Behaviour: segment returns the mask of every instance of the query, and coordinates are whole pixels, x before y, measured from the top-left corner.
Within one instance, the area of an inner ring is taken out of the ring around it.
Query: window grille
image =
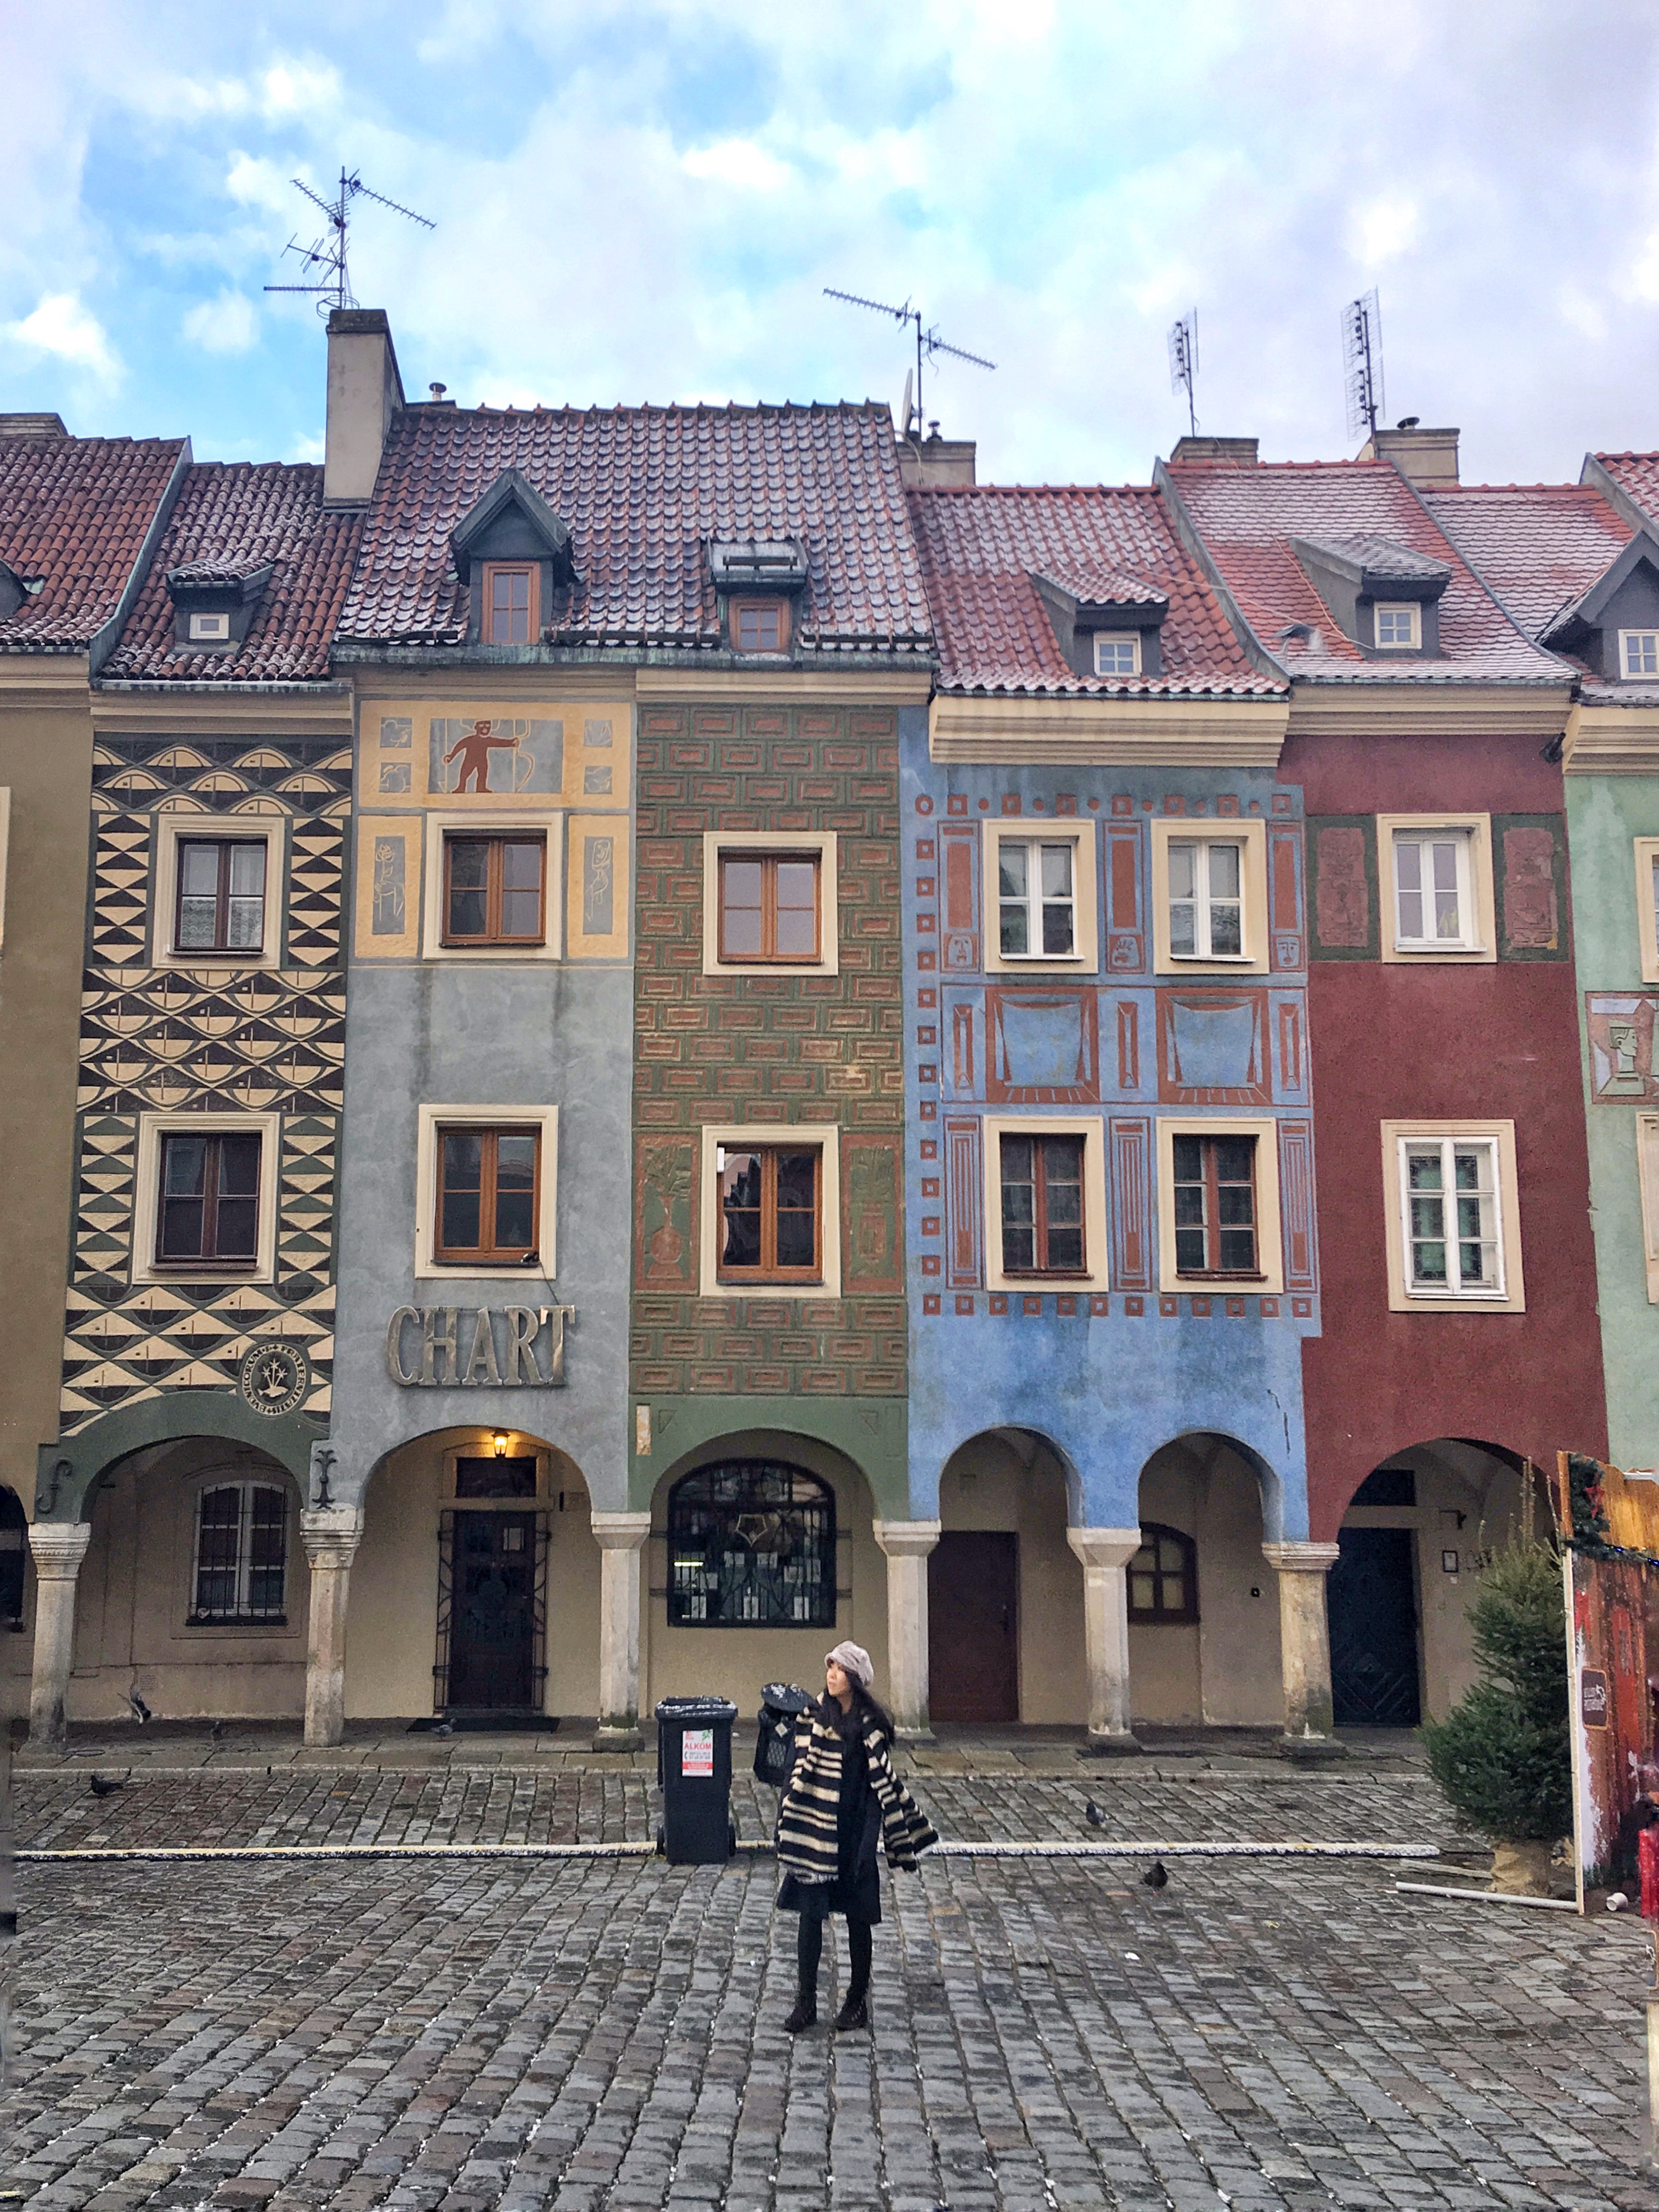
[[[193,1606],[189,1625],[239,1622],[286,1626],[285,1595],[288,1498],[286,1490],[260,1482],[219,1485],[199,1493],[197,1508]]]
[[[670,1493],[668,1520],[670,1625],[706,1626],[834,1626],[836,1620],[836,1537],[834,1495],[828,1484],[787,1464],[754,1460],[714,1465],[684,1477]]]

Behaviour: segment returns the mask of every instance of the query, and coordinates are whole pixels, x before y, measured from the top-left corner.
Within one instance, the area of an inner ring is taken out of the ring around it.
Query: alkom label
[[[686,1729],[682,1735],[681,1771],[683,1777],[704,1777],[712,1778],[714,1770],[714,1735],[712,1729]]]

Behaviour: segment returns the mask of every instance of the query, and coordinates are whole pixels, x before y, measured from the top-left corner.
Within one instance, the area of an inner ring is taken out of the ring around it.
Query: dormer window
[[[505,469],[451,531],[450,545],[457,576],[468,588],[468,641],[486,647],[522,649],[538,646],[556,604],[556,595],[576,579],[569,528],[519,469]]]
[[[1439,656],[1439,604],[1454,575],[1450,564],[1406,545],[1374,535],[1327,540],[1292,538],[1291,544],[1304,570],[1345,636],[1366,654]]]
[[[538,563],[512,564],[484,562],[483,588],[484,642],[498,645],[525,645],[534,641],[538,634]]]
[[[787,649],[788,609],[787,602],[780,599],[734,600],[731,611],[731,641],[734,651],[745,653],[779,653]]]
[[[796,603],[810,585],[810,564],[804,542],[789,538],[775,539],[710,539],[708,546],[709,574],[716,593],[723,634],[730,650],[736,654],[784,655],[793,645],[793,613]]]
[[[1050,622],[1060,655],[1079,679],[1112,682],[1159,677],[1163,672],[1160,631],[1170,605],[1167,592],[1151,580],[1114,569],[1079,569],[1063,577],[1030,570],[1030,581]]]
[[[1133,678],[1141,673],[1141,639],[1139,632],[1096,632],[1094,635],[1094,672],[1100,677]]]
[[[1377,603],[1374,610],[1376,645],[1379,650],[1419,650],[1421,644],[1421,617],[1419,606],[1414,603]]]
[[[1626,679],[1659,678],[1659,630],[1625,630],[1620,631],[1620,661],[1621,676]]]
[[[206,559],[181,564],[167,572],[166,580],[173,610],[173,643],[175,649],[230,656],[245,641],[273,570],[272,562]]]
[[[188,632],[190,641],[196,643],[225,643],[230,641],[230,617],[227,611],[214,612],[194,612],[189,616]]]

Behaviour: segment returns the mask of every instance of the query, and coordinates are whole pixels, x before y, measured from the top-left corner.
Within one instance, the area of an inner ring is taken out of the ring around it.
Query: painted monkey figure
[[[468,733],[458,740],[443,757],[447,766],[460,757],[460,764],[455,792],[465,792],[470,778],[477,793],[487,793],[489,781],[489,754],[492,749],[518,749],[519,740],[515,735],[495,736],[490,720],[477,720]]]

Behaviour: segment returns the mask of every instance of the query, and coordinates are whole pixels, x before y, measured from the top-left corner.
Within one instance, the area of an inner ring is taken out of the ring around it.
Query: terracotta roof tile
[[[1229,626],[1213,592],[1176,536],[1164,501],[1152,489],[985,487],[911,491],[909,500],[939,641],[941,690],[1158,696],[1200,693],[1270,695],[1284,688],[1255,671]],[[1062,656],[1049,617],[1031,580],[1035,573],[1084,598],[1102,601],[1164,595],[1170,605],[1160,633],[1164,674],[1133,679],[1079,678]]]
[[[1559,614],[1597,581],[1628,543],[1632,532],[1595,489],[1584,485],[1469,486],[1425,494],[1426,501],[1443,530],[1528,636],[1539,640]]]
[[[420,404],[404,410],[388,443],[339,635],[356,641],[458,645],[466,639],[467,589],[454,574],[448,540],[456,522],[507,467],[517,467],[569,527],[578,580],[546,614],[555,643],[705,647],[721,645],[706,550],[708,539],[800,538],[811,571],[799,605],[800,643],[807,651],[875,647],[931,651],[929,617],[907,519],[890,416],[884,405],[658,407],[493,412]]]
[[[1395,683],[1466,681],[1562,681],[1562,665],[1525,637],[1475,575],[1399,471],[1388,461],[1333,464],[1279,464],[1252,467],[1202,463],[1170,464],[1167,474],[1255,637],[1300,680]],[[1451,579],[1439,603],[1440,658],[1393,659],[1364,654],[1341,630],[1291,549],[1294,539],[1382,538],[1452,568]],[[1319,633],[1317,647],[1280,639],[1288,624],[1309,624]]]
[[[113,617],[185,445],[185,441],[0,436],[0,559],[25,581],[41,584],[0,626],[0,651],[13,653],[84,652],[98,631]]]
[[[313,680],[327,677],[334,628],[351,574],[362,528],[361,514],[322,508],[322,470],[315,465],[216,463],[191,466],[121,638],[103,672],[105,679],[194,680],[217,684]],[[174,642],[174,608],[167,578],[183,570],[198,581],[234,580],[270,562],[273,566],[242,645],[233,653],[203,652]]]

